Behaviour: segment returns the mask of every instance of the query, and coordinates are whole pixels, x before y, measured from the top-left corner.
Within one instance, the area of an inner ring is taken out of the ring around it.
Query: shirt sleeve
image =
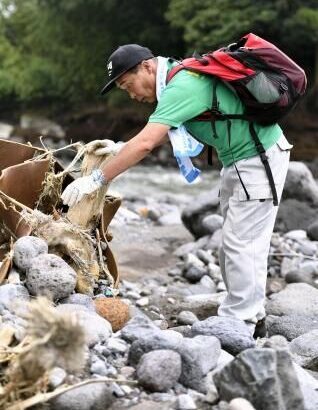
[[[212,94],[205,89],[208,87],[211,88],[211,93],[212,93],[211,81],[206,81],[205,76],[200,75],[183,71],[175,76],[163,91],[160,99],[154,112],[149,118],[148,122],[153,123],[159,123],[171,126],[172,127],[178,127],[185,122],[190,120],[209,109],[211,104]],[[211,96],[208,100],[205,96],[207,95]]]

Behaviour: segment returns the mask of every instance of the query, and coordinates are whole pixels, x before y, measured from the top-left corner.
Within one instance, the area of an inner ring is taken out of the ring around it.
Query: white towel
[[[181,172],[189,183],[193,182],[201,173],[196,167],[194,167],[190,158],[199,154],[203,150],[204,145],[200,143],[188,133],[185,127],[182,124],[179,128],[168,130],[168,135],[173,148],[173,152]],[[157,101],[159,101],[162,92],[166,86],[166,79],[168,68],[168,59],[160,56],[156,58],[158,59],[156,82],[156,91]]]

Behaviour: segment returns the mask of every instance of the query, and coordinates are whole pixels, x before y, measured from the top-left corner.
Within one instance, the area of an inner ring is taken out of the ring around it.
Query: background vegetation
[[[318,19],[317,0],[208,0],[23,0],[0,0],[0,98],[2,103],[19,104],[33,104],[54,101],[58,104],[85,102],[100,99],[98,92],[105,79],[105,58],[120,44],[137,42],[147,46],[157,54],[165,55],[184,56],[191,53],[195,49],[202,51],[215,48],[233,41],[243,34],[252,31],[274,42],[306,69],[312,86],[318,86]]]

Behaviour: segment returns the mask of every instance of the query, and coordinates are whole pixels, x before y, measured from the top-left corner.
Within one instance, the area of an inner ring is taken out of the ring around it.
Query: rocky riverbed
[[[13,303],[18,300],[24,303],[47,290],[54,294],[55,310],[61,315],[71,312],[79,320],[84,331],[86,348],[85,365],[79,373],[64,369],[59,361],[48,373],[49,392],[66,384],[94,379],[92,383],[81,385],[50,400],[46,408],[53,410],[125,409],[146,410],[198,409],[233,410],[318,410],[318,352],[317,348],[318,316],[318,186],[308,168],[300,162],[291,162],[284,197],[271,243],[268,271],[267,302],[267,336],[254,340],[244,322],[216,317],[216,312],[226,290],[220,273],[218,257],[222,220],[218,207],[218,178],[215,172],[204,173],[201,183],[185,187],[177,171],[159,168],[136,168],[113,182],[111,190],[124,198],[123,205],[112,222],[111,228],[114,238],[110,245],[117,256],[121,277],[118,297],[129,307],[130,320],[118,331],[98,308],[107,298],[103,282],[98,285],[94,297],[74,293],[75,277],[68,265],[53,255],[48,255],[46,244],[41,240],[25,236],[14,245],[14,263],[7,282],[0,287],[0,300],[1,328],[12,327],[17,341],[21,341],[26,333],[25,322]]]

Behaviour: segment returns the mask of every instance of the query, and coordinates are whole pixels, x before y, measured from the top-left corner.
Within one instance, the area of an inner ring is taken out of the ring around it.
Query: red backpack
[[[217,82],[214,82],[211,110],[201,114],[195,120],[211,121],[215,139],[217,138],[215,121],[228,121],[228,136],[230,145],[230,120],[241,119],[249,122],[250,132],[267,173],[273,194],[274,205],[278,204],[275,186],[264,148],[257,135],[253,123],[257,123],[261,125],[269,125],[277,122],[285,116],[296,104],[300,98],[305,93],[307,82],[304,70],[274,45],[252,33],[242,37],[239,41],[221,49],[201,55],[195,55],[191,58],[184,59],[171,69],[167,76],[167,84],[180,70],[184,69],[216,77],[233,90],[241,100],[245,108],[242,115],[220,112],[216,92]],[[242,181],[241,181],[248,200],[249,196]]]

